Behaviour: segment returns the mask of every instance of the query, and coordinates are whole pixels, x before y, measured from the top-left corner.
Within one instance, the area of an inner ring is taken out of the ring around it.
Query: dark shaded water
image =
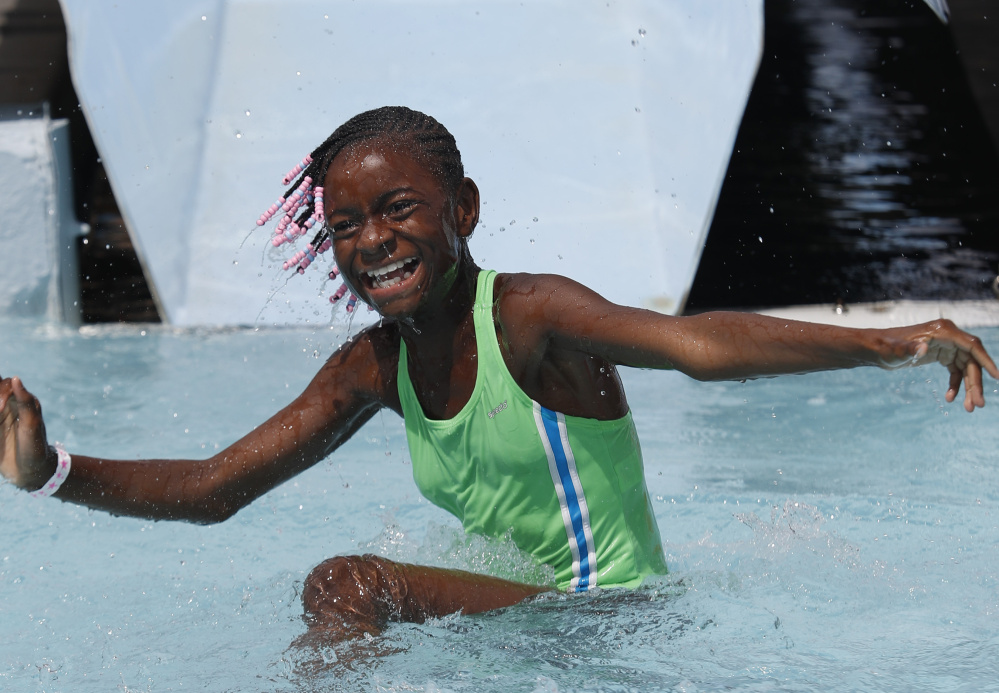
[[[687,313],[714,308],[895,299],[989,299],[999,260],[999,159],[967,84],[951,33],[920,0],[767,0],[764,58],[744,118],[696,279],[687,303]]]

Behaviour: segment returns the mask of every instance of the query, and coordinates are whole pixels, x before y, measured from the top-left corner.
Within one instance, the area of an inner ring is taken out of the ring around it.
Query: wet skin
[[[479,218],[479,194],[474,182],[466,178],[455,193],[449,196],[426,167],[387,143],[367,143],[343,152],[332,162],[323,187],[327,192],[327,222],[333,233],[336,262],[355,293],[395,323],[371,332],[385,331],[383,376],[397,372],[399,336],[407,342],[410,375],[425,413],[431,418],[446,419],[456,415],[469,400],[476,380],[476,348],[472,311],[478,270],[464,246]],[[556,297],[545,297],[545,289],[557,294],[557,287],[535,286],[529,275],[499,275],[495,286],[496,305],[506,318],[497,320],[497,337],[508,368],[524,392],[547,407],[572,415],[607,420],[624,416],[628,405],[614,366],[605,359],[571,348],[559,348],[542,329],[530,329],[537,321],[537,310]],[[379,392],[379,401],[401,414],[396,387]],[[388,287],[370,275],[403,262],[391,275],[397,283]]]
[[[106,460],[73,453],[72,473],[56,495],[61,499],[120,514],[206,523],[223,521],[264,493],[327,457],[384,406],[401,414],[397,383],[400,338],[406,341],[410,357],[408,366],[417,396],[428,418],[451,418],[468,402],[475,384],[477,359],[472,311],[477,273],[465,244],[479,219],[479,191],[468,178],[454,191],[445,191],[425,166],[389,142],[375,141],[356,145],[331,162],[325,184],[328,221],[334,233],[334,254],[346,280],[361,298],[375,306],[387,320],[361,332],[334,353],[299,397],[247,435],[207,460]],[[735,313],[714,313],[679,318],[613,304],[573,280],[553,275],[500,274],[494,287],[494,321],[501,352],[512,377],[533,400],[565,414],[605,420],[623,416],[628,406],[614,365],[676,369],[700,380],[740,379],[870,365],[890,368],[940,362],[950,373],[946,401],[954,401],[963,383],[965,410],[984,406],[982,370],[998,378],[999,371],[978,340],[945,320],[886,330],[857,330]],[[0,474],[28,491],[41,487],[55,470],[56,458],[46,439],[40,404],[16,378],[0,378]],[[491,580],[438,573],[416,579],[467,585],[449,596],[447,608],[472,611],[514,603],[537,589],[518,585],[501,587]],[[314,572],[306,586],[308,594],[341,594],[322,582],[329,570]],[[402,572],[411,577],[434,571],[407,567]],[[344,602],[339,598],[314,603]]]
[[[465,405],[474,386],[476,358],[471,310],[477,270],[463,246],[478,220],[478,189],[466,178],[450,198],[421,163],[399,150],[377,141],[356,146],[333,161],[325,181],[337,259],[353,287],[391,319],[360,333],[332,355],[300,397],[240,440],[207,460],[111,461],[73,454],[73,472],[57,494],[60,498],[117,513],[153,518],[221,522],[257,497],[331,454],[382,406],[400,412],[396,381],[400,337],[408,342],[410,375],[427,416],[438,419],[453,416]],[[999,378],[999,371],[978,340],[945,320],[885,330],[856,330],[734,313],[714,313],[679,318],[613,304],[573,280],[552,275],[502,274],[496,280],[494,312],[498,343],[511,374],[529,396],[552,410],[598,419],[617,418],[628,408],[613,363],[648,368],[672,367],[701,380],[738,379],[869,365],[891,368],[940,362],[950,373],[946,401],[953,401],[964,384],[966,411],[984,405],[982,369]],[[16,378],[0,378],[0,473],[24,489],[39,488],[55,470],[55,455],[47,446],[39,403]],[[367,273],[399,259],[413,263],[411,276],[393,286],[376,286]]]

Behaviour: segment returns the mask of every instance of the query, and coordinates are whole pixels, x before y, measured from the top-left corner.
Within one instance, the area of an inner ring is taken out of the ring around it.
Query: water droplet
[[[534,216],[536,217],[533,217],[533,221],[536,222],[538,222],[538,217]]]
[[[891,141],[887,141],[886,143],[888,147],[891,147],[892,146]]]
[[[242,134],[240,131],[236,131],[235,134],[236,139],[240,139],[242,138]]]
[[[763,241],[762,236],[758,236],[758,240],[761,244]]]
[[[769,208],[770,213],[772,214],[774,213],[774,209],[772,205]]]
[[[638,31],[639,36],[641,37],[645,37],[647,32],[642,28],[641,27]]]
[[[607,393],[603,390],[601,390],[600,393],[601,396],[605,396],[606,394]]]
[[[206,21],[207,20],[207,16],[206,15],[202,15],[201,18],[202,21]]]
[[[535,241],[532,237],[532,239],[530,239],[530,243],[533,244],[535,243]]]
[[[515,220],[511,220],[509,223],[511,226],[515,224],[516,222]]]
[[[238,260],[233,260],[232,263],[234,266],[238,265]]]
[[[632,46],[637,46],[638,44],[638,40],[632,40],[631,43]]]
[[[251,112],[248,108],[245,112],[246,117],[251,115]]]
[[[505,227],[500,227],[499,231],[502,232],[504,232],[506,230]]]

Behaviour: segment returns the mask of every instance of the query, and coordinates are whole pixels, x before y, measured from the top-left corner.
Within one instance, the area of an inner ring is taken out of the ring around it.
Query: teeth
[[[413,257],[391,263],[385,266],[364,272],[371,278],[375,288],[382,289],[391,287],[412,276],[412,271],[406,271],[403,277],[386,278],[387,275],[403,267],[408,263],[413,261]]]
[[[403,280],[397,277],[386,281],[381,281],[376,278],[373,283],[374,283],[375,287],[381,289],[390,287],[399,283]]]
[[[368,276],[376,279],[380,276],[385,275],[402,267],[409,261],[407,260],[401,260],[383,267],[368,271],[367,272]]]

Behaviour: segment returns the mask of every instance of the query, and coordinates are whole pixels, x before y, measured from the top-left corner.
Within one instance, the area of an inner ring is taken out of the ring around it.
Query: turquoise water
[[[971,416],[943,402],[944,372],[927,369],[889,372],[867,369],[751,382],[701,384],[674,373],[625,372],[625,380],[645,450],[647,477],[672,574],[638,591],[549,598],[488,614],[391,627],[380,639],[317,651],[291,644],[305,631],[299,593],[310,567],[329,555],[362,551],[513,576],[528,576],[533,569],[510,544],[463,536],[454,520],[420,498],[411,479],[400,418],[380,414],[337,454],[215,527],[119,518],[50,500],[38,501],[4,483],[0,492],[0,689],[14,691],[322,691],[829,690],[999,690],[999,394],[990,380],[991,406]],[[227,444],[292,398],[342,337],[325,330],[181,332],[146,327],[93,329],[82,333],[36,322],[0,319],[0,374],[19,373],[43,402],[50,436],[74,451],[117,456],[202,455]],[[978,331],[994,354],[999,352],[999,329]]]

